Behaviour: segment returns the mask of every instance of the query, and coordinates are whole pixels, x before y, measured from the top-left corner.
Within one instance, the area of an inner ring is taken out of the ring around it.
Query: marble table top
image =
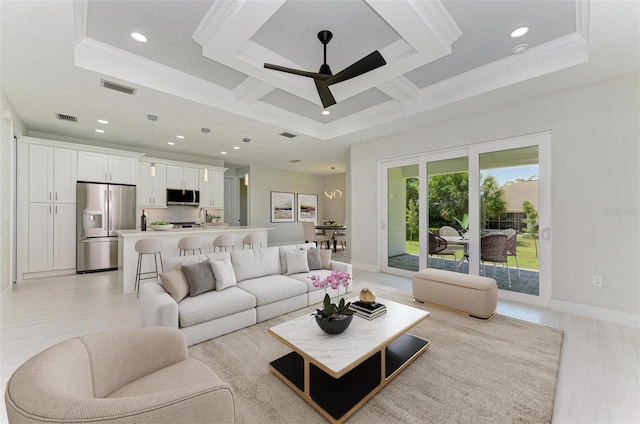
[[[302,355],[306,356],[330,371],[337,377],[349,371],[353,365],[368,357],[374,352],[380,350],[389,343],[429,316],[429,312],[385,299],[379,298],[375,300],[385,305],[387,309],[386,313],[370,321],[356,315],[348,329],[341,334],[331,335],[322,331],[315,322],[315,318],[310,315],[305,315],[282,324],[270,328],[269,333]],[[359,299],[355,297],[347,300],[352,302]]]

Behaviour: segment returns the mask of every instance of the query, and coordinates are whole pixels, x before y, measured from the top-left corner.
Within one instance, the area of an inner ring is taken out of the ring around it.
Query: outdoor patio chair
[[[453,256],[454,260],[454,268],[456,264],[456,256],[454,250],[448,249],[448,245],[446,240],[436,235],[429,231],[429,255],[438,255],[440,256],[449,255]]]
[[[514,256],[516,263],[518,271],[518,277],[520,277],[520,271],[518,262],[517,251],[516,253],[517,245],[517,234],[515,230],[510,228],[503,231],[503,234],[507,235],[507,256]]]
[[[442,226],[438,231],[438,235],[441,237],[461,237],[460,233],[454,228],[450,226]],[[448,249],[455,251],[463,251],[465,247],[461,244],[448,243]]]
[[[481,252],[480,256],[483,266],[483,273],[486,277],[486,271],[485,262],[494,262],[494,276],[495,274],[495,263],[501,263],[506,264],[509,284],[511,288],[511,283],[510,272],[507,260],[507,236],[502,233],[489,233],[481,238],[480,241]],[[465,255],[468,261],[468,254]]]

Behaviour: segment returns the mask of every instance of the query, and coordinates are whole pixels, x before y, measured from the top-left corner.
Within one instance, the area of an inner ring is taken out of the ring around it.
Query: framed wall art
[[[306,221],[311,222],[316,222],[318,217],[317,213],[318,201],[318,196],[314,194],[308,194],[298,193],[297,196],[298,213],[297,220],[300,222]]]
[[[295,222],[294,210],[295,204],[294,205],[295,199],[294,193],[280,192],[271,191],[271,222],[275,223],[282,222]]]

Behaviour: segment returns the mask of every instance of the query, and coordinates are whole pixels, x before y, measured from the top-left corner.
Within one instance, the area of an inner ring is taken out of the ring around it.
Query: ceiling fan
[[[333,75],[327,62],[327,45],[332,38],[332,33],[326,29],[318,33],[318,37],[324,48],[324,62],[318,73],[299,70],[266,63],[264,65],[265,68],[293,74],[312,78],[314,81],[324,108],[337,104],[328,86],[359,76],[386,64],[386,62],[379,52],[375,51],[346,68],[335,75]]]

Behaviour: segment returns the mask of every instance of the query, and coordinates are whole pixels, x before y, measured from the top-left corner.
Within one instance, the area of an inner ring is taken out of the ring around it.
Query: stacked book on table
[[[371,320],[377,317],[386,313],[386,306],[380,303],[374,302],[370,304],[365,304],[360,301],[356,301],[351,303],[350,308],[354,313],[356,315],[366,319]]]

